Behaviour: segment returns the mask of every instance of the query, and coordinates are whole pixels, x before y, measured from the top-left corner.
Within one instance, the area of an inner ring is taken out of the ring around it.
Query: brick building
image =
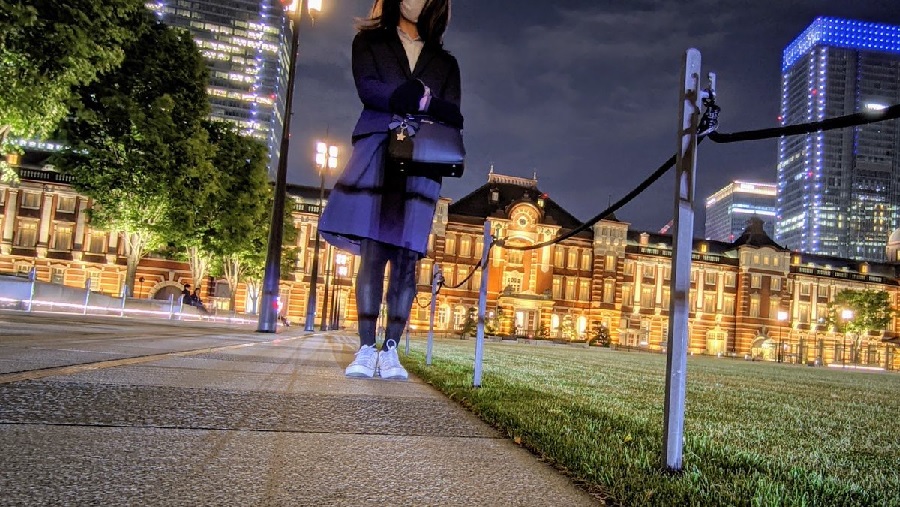
[[[690,299],[689,350],[695,354],[732,355],[785,362],[863,365],[896,369],[900,364],[893,341],[896,321],[880,336],[844,336],[826,328],[824,321],[829,304],[841,289],[886,291],[896,308],[898,293],[898,264],[867,262],[788,251],[774,242],[755,219],[735,242],[694,240]],[[615,346],[664,351],[667,337],[672,236],[631,230],[629,224],[612,217],[557,244],[522,251],[496,245],[490,255],[486,322],[496,334],[567,340],[586,339],[600,326],[607,328]],[[432,270],[437,263],[447,283],[437,299],[436,329],[451,331],[462,329],[470,309],[477,306],[481,274],[465,279],[482,256],[484,222],[489,221],[492,234],[510,246],[528,246],[552,240],[579,227],[582,223],[539,189],[536,180],[490,173],[486,183],[455,202],[445,198],[439,202],[426,258],[419,265],[419,297],[411,315],[411,329],[427,329]],[[92,290],[119,295],[126,273],[120,234],[91,229],[86,212],[91,202],[73,191],[69,177],[40,164],[40,158],[28,153],[15,164],[20,180],[17,184],[0,183],[0,273],[25,274],[34,267],[40,280],[80,287],[90,278]],[[294,224],[298,231],[293,272],[285,273],[281,296],[293,321],[305,320],[319,204],[319,188],[291,186],[288,191],[294,203]],[[355,327],[354,287],[356,258],[320,243],[317,329],[325,312],[327,326]],[[150,256],[140,263],[135,297],[165,299],[191,280],[187,263]],[[220,309],[227,308],[229,290],[223,279],[200,281],[205,297]],[[253,312],[257,289],[242,282],[235,290],[236,312]],[[887,247],[900,252],[900,234],[894,234]],[[887,252],[890,259],[898,259],[897,252]]]

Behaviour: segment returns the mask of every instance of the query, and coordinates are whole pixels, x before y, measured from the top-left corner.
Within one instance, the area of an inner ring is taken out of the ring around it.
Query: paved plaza
[[[307,333],[295,326],[270,335],[255,333],[254,327],[194,322],[0,311],[0,505],[491,505],[594,505],[598,503],[565,477],[414,376],[407,381],[345,379],[342,368],[351,361],[358,342],[354,335],[341,332]]]

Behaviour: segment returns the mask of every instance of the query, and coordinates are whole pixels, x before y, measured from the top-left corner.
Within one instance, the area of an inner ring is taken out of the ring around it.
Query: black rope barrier
[[[486,267],[487,262],[490,258],[490,249],[485,264],[480,260],[475,264],[471,266],[469,273],[466,276],[461,282],[455,285],[446,285],[442,274],[440,271],[434,274],[432,284],[435,278],[439,278],[437,285],[437,289],[434,296],[437,297],[443,287],[447,287],[449,289],[456,289],[461,287],[468,282],[477,271]],[[419,302],[418,293],[414,299],[415,304],[421,308],[426,308],[430,306],[431,302],[431,298],[424,304]],[[492,243],[488,248],[492,248],[494,243]]]
[[[801,135],[821,131],[833,130],[879,122],[900,118],[900,103],[878,111],[869,111],[831,118],[815,122],[733,133],[726,133],[712,132],[708,134],[709,139],[717,143],[731,143],[736,142],[768,139],[786,136]]]
[[[807,134],[815,132],[833,130],[875,123],[900,118],[900,104],[890,106],[878,111],[867,111],[803,124],[789,125],[781,127],[731,133],[717,133],[718,108],[712,101],[709,105],[701,123],[702,134],[698,137],[698,145],[706,138],[721,144]],[[569,232],[551,240],[531,245],[506,245],[504,240],[498,240],[497,244],[508,249],[525,251],[537,249],[556,244],[572,237],[588,229],[601,220],[627,204],[665,174],[676,163],[676,155],[675,154],[633,190],[601,213]]]
[[[670,169],[675,165],[676,159],[676,155],[674,155],[635,188],[630,192],[596,216],[584,223],[580,226],[556,238],[540,243],[529,245],[508,245],[501,239],[496,241],[495,244],[511,250],[516,250],[527,251],[541,248],[558,243],[574,236],[588,229],[601,220],[612,214],[627,204],[659,179]]]

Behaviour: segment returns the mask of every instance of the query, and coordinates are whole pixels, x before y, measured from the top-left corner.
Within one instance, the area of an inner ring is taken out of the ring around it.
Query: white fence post
[[[30,286],[29,299],[28,303],[27,312],[31,312],[32,310],[36,286],[36,268],[32,267],[29,273]]]
[[[686,386],[687,353],[689,338],[688,334],[690,277],[694,218],[693,206],[695,185],[696,153],[698,142],[697,132],[700,119],[701,93],[700,88],[701,55],[698,50],[691,48],[686,53],[683,60],[683,85],[680,91],[679,120],[679,147],[676,159],[676,182],[675,189],[672,270],[670,285],[670,324],[668,334],[663,442],[665,466],[670,470],[678,471],[682,470],[683,438]]]
[[[91,290],[91,280],[89,277],[86,281],[85,286],[86,293],[85,294],[83,310],[83,315],[86,315],[87,307],[88,307]]]
[[[120,313],[120,317],[123,317],[125,312],[124,311],[125,308],[128,291],[128,287],[127,285],[123,286],[121,305]]]
[[[490,222],[486,220],[484,224],[484,230],[483,249],[481,263],[481,281],[478,306],[478,315],[473,383],[473,387],[481,387],[484,335],[486,304],[489,268],[487,264],[490,250],[492,246],[492,239],[491,235]]]
[[[436,298],[439,284],[442,277],[441,275],[440,264],[434,263],[433,268],[432,287],[430,307],[430,318],[427,342],[426,361],[426,365],[432,365],[432,355],[434,336],[434,326],[436,306]]]

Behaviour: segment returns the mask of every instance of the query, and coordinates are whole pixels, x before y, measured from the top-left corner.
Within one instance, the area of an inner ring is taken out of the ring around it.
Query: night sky
[[[590,219],[633,188],[674,153],[677,145],[679,74],[684,51],[693,46],[703,53],[703,74],[717,72],[721,132],[731,132],[777,126],[782,50],[818,16],[833,16],[900,25],[900,9],[895,0],[761,0],[635,0],[610,2],[605,0],[455,0],[444,47],[456,56],[461,66],[467,164],[463,179],[445,179],[442,194],[455,201],[485,183],[491,163],[497,173],[530,178],[536,172],[540,189],[581,220]],[[350,54],[355,18],[368,14],[370,0],[324,0],[325,10],[311,26],[307,18],[302,26],[289,172],[289,183],[319,185],[312,159],[315,141],[326,137],[342,147],[341,169],[350,151],[350,135],[361,108],[352,80]],[[702,144],[698,153],[696,234],[703,234],[704,198],[734,179],[774,182],[778,141],[756,141],[730,145]],[[658,230],[672,218],[674,170],[616,214],[638,230]],[[325,180],[330,188],[335,174]]]

